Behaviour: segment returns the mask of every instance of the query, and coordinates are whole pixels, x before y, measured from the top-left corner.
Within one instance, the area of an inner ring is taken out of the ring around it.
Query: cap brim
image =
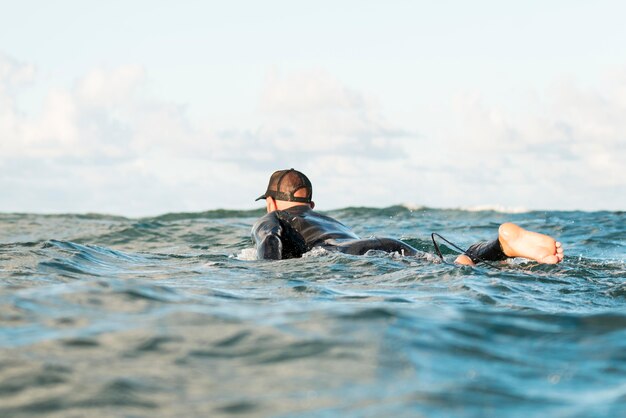
[[[254,200],[257,201],[262,199],[266,199],[266,195],[264,194],[260,196],[256,199]]]

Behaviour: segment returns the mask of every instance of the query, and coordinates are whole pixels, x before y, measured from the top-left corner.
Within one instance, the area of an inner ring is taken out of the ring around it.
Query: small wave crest
[[[247,261],[253,261],[258,259],[257,257],[256,248],[245,248],[238,252],[234,257],[240,260]],[[315,247],[302,255],[302,258],[310,258],[323,256],[329,254],[329,251],[324,248],[320,247]]]
[[[486,211],[503,213],[512,214],[519,214],[531,212],[532,211],[528,209],[523,207],[512,207],[500,205],[478,205],[476,206],[462,207],[459,209],[471,212],[482,212]]]
[[[244,248],[237,254],[236,254],[235,258],[246,261],[252,261],[257,260],[256,249],[254,248]]]
[[[316,257],[324,256],[329,254],[328,250],[322,247],[314,247],[314,248],[307,252],[303,254],[303,258]]]

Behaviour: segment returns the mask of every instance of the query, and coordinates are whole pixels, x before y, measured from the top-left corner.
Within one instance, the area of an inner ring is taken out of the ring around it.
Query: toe
[[[556,264],[560,262],[560,259],[555,255],[549,255],[545,257],[539,262],[546,264]]]

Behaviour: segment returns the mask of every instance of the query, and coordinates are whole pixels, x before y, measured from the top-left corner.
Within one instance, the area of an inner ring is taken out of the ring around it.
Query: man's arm
[[[283,250],[282,235],[283,229],[275,213],[269,213],[259,219],[252,229],[252,237],[256,247],[258,259],[263,259],[278,260],[282,259]]]

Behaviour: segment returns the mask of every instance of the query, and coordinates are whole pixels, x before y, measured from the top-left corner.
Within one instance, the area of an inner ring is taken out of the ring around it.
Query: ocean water
[[[325,212],[351,226],[361,236],[392,236],[432,254],[431,232],[437,232],[465,248],[475,241],[494,238],[498,224],[509,220],[562,241],[567,258],[557,266],[514,260],[491,266],[459,267],[442,263],[433,255],[416,258],[373,252],[360,257],[314,250],[299,260],[255,261],[249,231],[261,211],[214,211],[136,219],[98,215],[0,214],[0,417],[168,417],[261,416],[284,417],[420,417],[626,417],[626,218],[623,212],[508,212],[420,209],[397,206],[382,209],[350,208]],[[446,249],[447,260],[454,260],[454,252]]]

